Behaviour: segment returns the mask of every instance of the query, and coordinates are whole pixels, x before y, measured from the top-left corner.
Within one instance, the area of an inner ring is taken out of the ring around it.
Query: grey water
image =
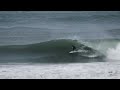
[[[28,63],[32,62],[37,63],[58,63],[63,62],[61,63],[70,62],[84,62],[103,61],[100,56],[106,56],[105,54],[108,48],[114,48],[120,41],[120,11],[0,11],[0,63],[26,62]],[[81,53],[72,55],[68,52],[72,50],[71,47],[73,44],[79,46],[83,44],[86,48],[89,47],[91,48],[90,51],[88,49],[84,49],[90,52],[90,56],[92,52],[92,54],[101,53],[101,55],[97,58],[90,58],[87,53]],[[98,51],[98,45],[100,45],[100,49]],[[74,40],[78,40],[75,43]],[[93,51],[96,50],[95,52]]]

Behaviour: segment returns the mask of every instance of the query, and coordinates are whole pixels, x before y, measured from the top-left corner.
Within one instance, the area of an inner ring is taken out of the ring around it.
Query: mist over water
[[[25,62],[30,63],[28,62],[43,63],[52,63],[79,62],[109,61],[120,60],[119,54],[120,40],[120,12],[118,11],[68,11],[70,12],[64,11],[59,12],[57,11],[25,11],[0,11],[0,54],[1,60],[0,58],[0,63],[5,62],[5,63],[18,62]],[[76,47],[80,50],[84,50],[88,53],[80,52],[76,54],[70,54],[68,53],[72,50],[71,47],[72,45],[76,45]],[[94,56],[96,57],[91,57]]]

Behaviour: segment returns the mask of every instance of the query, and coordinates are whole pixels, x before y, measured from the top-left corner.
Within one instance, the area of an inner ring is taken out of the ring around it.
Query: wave
[[[15,52],[29,52],[30,54],[30,52],[34,53],[32,52],[37,53],[67,53],[71,51],[72,51],[72,45],[75,45],[77,48],[77,50],[82,50],[86,51],[90,53],[94,53],[97,51],[93,49],[88,46],[85,46],[85,45],[81,43],[76,40],[66,39],[60,39],[58,40],[53,40],[39,43],[26,45],[12,45],[4,46],[0,46],[0,52],[2,51],[7,52],[9,51],[13,52],[17,51]]]
[[[21,61],[34,62],[41,62],[45,63],[56,62],[84,62],[99,61],[120,60],[119,54],[120,48],[120,40],[116,39],[110,40],[105,39],[107,40],[87,40],[81,41],[83,40],[63,39],[55,39],[57,40],[52,40],[39,43],[24,45],[16,45],[0,46],[0,58],[1,56],[0,62],[3,61],[14,61],[18,60],[17,62]],[[75,45],[77,48],[77,53],[70,54],[69,52],[72,51],[72,45]]]
[[[18,30],[16,31],[23,30],[29,30],[27,31],[36,30],[49,30],[49,28],[44,28],[36,27],[26,26],[28,27],[22,26],[10,26],[12,27],[8,26],[10,27],[4,26],[6,27],[2,26],[4,27],[0,27],[0,30],[4,30],[5,31],[10,30],[8,31],[13,30]]]
[[[63,39],[57,39],[59,40],[54,40],[38,43],[34,44],[22,45],[12,45],[4,46],[0,46],[0,55],[2,56],[3,54],[11,57],[13,56],[14,58],[14,55],[18,57],[16,58],[20,57],[20,60],[22,56],[23,58],[24,56],[23,61],[26,59],[27,61],[28,59],[33,61],[42,62],[83,62],[87,61],[87,62],[96,59],[94,58],[100,59],[104,57],[104,55],[98,51],[83,44],[79,42],[77,41],[79,40]],[[68,52],[72,51],[72,45],[75,45],[77,47],[78,53],[71,54]]]

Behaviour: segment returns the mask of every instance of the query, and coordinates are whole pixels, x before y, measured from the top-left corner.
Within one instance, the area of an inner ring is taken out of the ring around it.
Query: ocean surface
[[[34,63],[40,64],[59,63],[84,63],[103,62],[116,61],[120,60],[120,11],[0,11],[0,64],[7,63],[5,64],[16,63],[29,63],[27,64]],[[69,52],[72,51],[72,45],[75,45],[77,48],[77,53],[70,54]]]

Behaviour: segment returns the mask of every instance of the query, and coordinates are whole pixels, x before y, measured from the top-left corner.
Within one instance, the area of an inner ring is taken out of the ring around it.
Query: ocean
[[[75,63],[88,63],[118,61],[120,60],[120,11],[0,11],[0,64],[20,64],[18,63],[27,64],[54,64]],[[76,46],[78,52],[76,53],[71,54],[68,52],[72,51],[72,45]]]

